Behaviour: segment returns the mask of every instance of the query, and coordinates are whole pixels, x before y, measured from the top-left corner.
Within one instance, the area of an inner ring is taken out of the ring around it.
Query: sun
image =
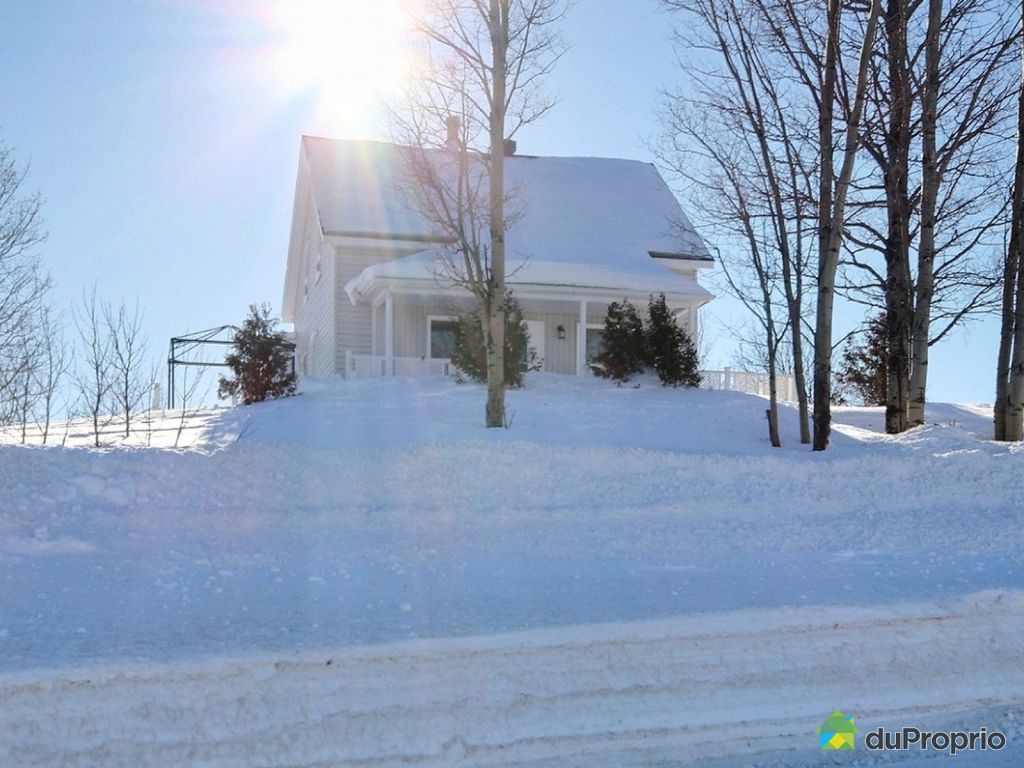
[[[297,96],[314,96],[320,118],[340,134],[364,131],[381,100],[397,92],[408,73],[407,39],[412,25],[398,0],[280,0],[265,8],[272,43],[268,63],[279,87]]]

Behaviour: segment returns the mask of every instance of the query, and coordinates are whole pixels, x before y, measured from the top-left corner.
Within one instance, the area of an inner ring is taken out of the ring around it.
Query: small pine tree
[[[872,318],[859,335],[863,340],[859,343],[854,342],[856,337],[851,337],[845,344],[841,362],[835,376],[834,401],[838,404],[858,403],[869,406],[881,406],[887,403],[887,379],[886,372],[888,360],[887,333],[885,313],[881,313]]]
[[[645,347],[643,323],[635,306],[626,299],[621,303],[613,302],[609,305],[604,322],[602,348],[593,367],[595,374],[603,378],[610,378],[620,382],[627,382],[632,375],[643,371],[645,359]]]
[[[542,362],[537,359],[535,350],[529,347],[529,331],[518,302],[509,290],[505,303],[505,347],[504,362],[506,387],[516,389],[523,388],[525,372],[532,370],[539,370]],[[482,383],[487,381],[486,358],[482,321],[478,313],[472,312],[461,315],[456,333],[455,344],[452,361],[465,377],[475,382]]]
[[[296,390],[296,377],[293,371],[293,360],[292,353],[282,334],[276,330],[276,320],[271,318],[269,304],[259,306],[251,304],[249,314],[242,326],[234,335],[232,352],[227,355],[226,362],[234,374],[233,378],[219,377],[218,397],[239,397],[245,405],[267,400],[294,395]]]
[[[645,335],[646,364],[655,369],[663,385],[675,387],[698,387],[701,382],[698,354],[695,345],[687,332],[679,326],[675,316],[667,306],[665,295],[661,294],[658,298],[651,297],[649,303],[649,318]]]

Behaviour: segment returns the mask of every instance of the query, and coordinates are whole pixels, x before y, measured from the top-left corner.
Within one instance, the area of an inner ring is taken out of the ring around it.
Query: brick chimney
[[[447,148],[452,151],[457,151],[461,145],[461,122],[459,117],[454,115],[449,115],[446,120],[447,137],[446,142]]]
[[[504,156],[509,157],[515,156],[517,149],[517,142],[512,139],[504,139]]]

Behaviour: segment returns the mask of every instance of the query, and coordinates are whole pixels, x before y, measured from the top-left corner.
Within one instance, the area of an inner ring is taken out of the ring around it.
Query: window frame
[[[427,315],[426,330],[426,345],[424,359],[450,360],[450,357],[433,357],[432,352],[432,330],[434,322],[458,323],[460,319],[456,316],[448,315],[432,315]]]
[[[587,348],[586,341],[586,330],[604,330],[604,322],[598,323],[587,322],[584,327],[582,332],[584,336],[583,340],[584,358],[584,364],[586,367],[587,372],[589,372],[589,367],[592,361],[587,358],[586,352]],[[580,328],[580,324],[578,320],[576,323],[577,329],[577,339],[581,332]]]

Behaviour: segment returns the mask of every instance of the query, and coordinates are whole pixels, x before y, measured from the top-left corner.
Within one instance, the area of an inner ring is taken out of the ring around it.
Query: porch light
[[[557,325],[557,338],[560,340],[564,340],[566,337],[566,330],[564,325]]]

